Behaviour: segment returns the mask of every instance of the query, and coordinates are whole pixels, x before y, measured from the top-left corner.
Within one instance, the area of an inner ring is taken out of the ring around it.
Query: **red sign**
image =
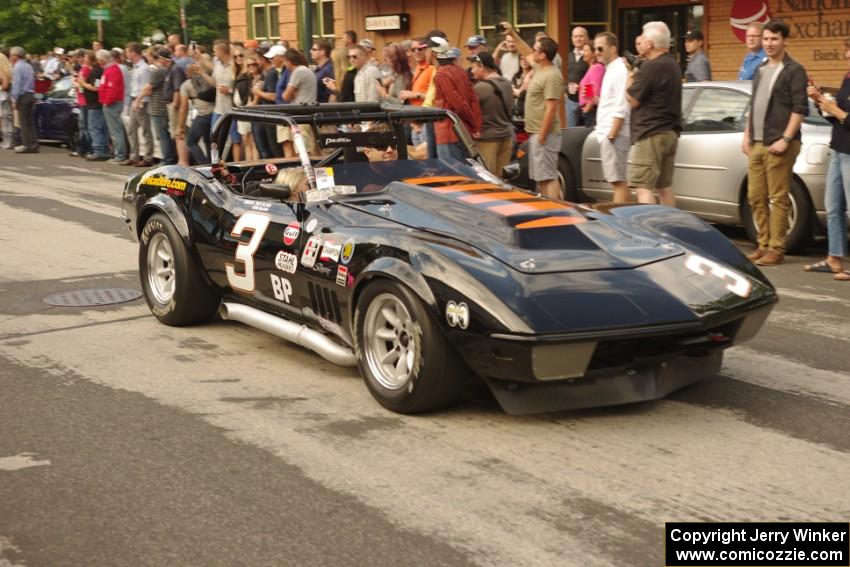
[[[738,39],[743,43],[745,42],[747,28],[753,24],[766,24],[771,18],[770,10],[766,0],[735,0],[732,6],[730,17],[730,24],[733,32]]]

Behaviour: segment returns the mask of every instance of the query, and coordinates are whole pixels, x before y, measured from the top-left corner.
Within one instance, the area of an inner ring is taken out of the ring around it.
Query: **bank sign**
[[[843,42],[850,34],[850,0],[734,0],[730,16],[730,24],[733,32],[740,41],[744,43],[747,26],[756,23],[764,24],[772,18],[781,19],[789,26],[792,40],[811,40],[817,42],[818,48],[813,50],[812,57],[814,61],[843,60]]]

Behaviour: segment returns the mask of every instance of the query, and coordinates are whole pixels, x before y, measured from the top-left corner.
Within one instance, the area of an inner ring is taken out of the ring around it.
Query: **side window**
[[[685,118],[685,132],[740,132],[744,130],[745,123],[744,118],[749,102],[749,95],[732,90],[711,88],[703,88],[689,113]]]

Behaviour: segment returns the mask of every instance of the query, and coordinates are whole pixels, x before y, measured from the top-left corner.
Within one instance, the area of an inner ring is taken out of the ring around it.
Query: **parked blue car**
[[[35,120],[39,139],[57,141],[67,145],[72,151],[76,149],[79,134],[78,125],[79,110],[76,99],[76,91],[72,83],[72,78],[68,76],[54,81],[46,94],[36,94],[36,103],[34,109]]]

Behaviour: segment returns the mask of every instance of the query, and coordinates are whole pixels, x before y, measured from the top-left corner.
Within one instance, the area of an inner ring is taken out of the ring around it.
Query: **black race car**
[[[154,315],[165,325],[205,323],[215,316],[240,321],[304,346],[340,365],[358,365],[370,392],[385,408],[404,413],[422,412],[452,403],[467,377],[481,376],[506,412],[518,414],[651,400],[718,372],[724,349],[751,338],[762,326],[777,298],[773,286],[722,234],[690,214],[660,206],[595,204],[591,207],[550,200],[506,184],[482,167],[471,139],[453,114],[438,109],[392,108],[370,103],[240,109],[220,118],[211,146],[213,165],[193,168],[169,166],[149,170],[125,184],[122,213],[132,234],[140,240],[139,264],[145,297]],[[300,157],[235,164],[218,159],[233,119],[274,124],[290,131]],[[466,160],[410,159],[426,150],[407,146],[406,129],[448,119],[469,155]],[[315,146],[309,156],[304,142]]]

